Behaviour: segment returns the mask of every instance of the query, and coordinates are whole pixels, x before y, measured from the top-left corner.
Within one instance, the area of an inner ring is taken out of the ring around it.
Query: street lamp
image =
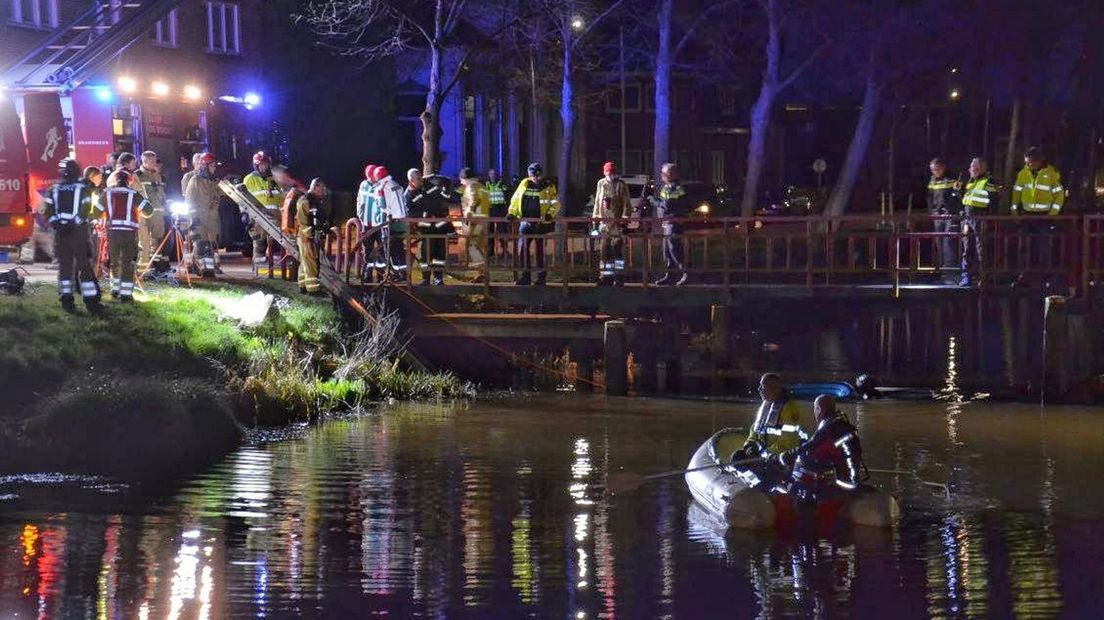
[[[959,100],[961,96],[959,89],[955,88],[950,91],[949,96],[950,100],[955,101]]]
[[[580,31],[584,28],[585,24],[584,20],[579,16],[572,17],[571,26],[575,31]]]

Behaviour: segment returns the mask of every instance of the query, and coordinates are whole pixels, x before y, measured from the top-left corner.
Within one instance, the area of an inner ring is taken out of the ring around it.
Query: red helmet
[[[256,167],[263,163],[267,163],[271,166],[272,161],[270,157],[263,151],[259,151],[253,155],[252,162],[253,166]]]
[[[611,161],[607,161],[603,166],[603,174],[615,174],[617,171],[617,167],[615,163]]]
[[[381,165],[376,167],[375,174],[375,181],[378,181],[387,177],[390,176],[388,169],[384,166]]]
[[[375,182],[375,172],[378,166],[374,164],[370,164],[364,168],[364,173],[365,179],[371,182]]]
[[[217,158],[210,152],[203,152],[200,156],[200,162],[209,165],[217,163]]]

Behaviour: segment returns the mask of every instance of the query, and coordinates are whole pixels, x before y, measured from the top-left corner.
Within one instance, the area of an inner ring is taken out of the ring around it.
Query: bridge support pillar
[[[1069,384],[1066,361],[1068,351],[1069,317],[1067,311],[1067,297],[1054,295],[1046,298],[1044,304],[1044,376],[1042,401],[1049,397],[1061,398],[1068,392]]]
[[[626,326],[624,321],[614,320],[605,322],[604,341],[604,358],[606,391],[607,395],[622,396],[628,395],[627,355],[628,351]]]
[[[712,369],[712,389],[715,394],[722,394],[725,390],[725,378],[730,358],[730,332],[729,325],[730,307],[722,305],[712,305],[711,310],[711,332],[710,337]]]

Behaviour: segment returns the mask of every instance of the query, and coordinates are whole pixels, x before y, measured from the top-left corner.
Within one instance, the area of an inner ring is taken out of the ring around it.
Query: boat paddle
[[[733,461],[729,463],[718,463],[686,469],[682,469],[644,476],[631,472],[617,472],[610,475],[606,488],[613,495],[634,491],[644,484],[648,482],[681,475],[688,473],[712,469],[727,466],[739,466],[755,464],[767,460],[761,457],[757,457]]]

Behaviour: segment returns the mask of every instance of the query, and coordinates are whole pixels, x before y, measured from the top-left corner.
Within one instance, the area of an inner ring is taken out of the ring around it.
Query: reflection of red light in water
[[[64,554],[65,533],[64,529],[45,529],[40,532],[41,550],[37,561],[38,583],[37,593],[39,601],[38,614],[39,620],[45,620],[53,616],[47,605],[47,596],[55,592],[55,585],[60,576],[61,560]]]

